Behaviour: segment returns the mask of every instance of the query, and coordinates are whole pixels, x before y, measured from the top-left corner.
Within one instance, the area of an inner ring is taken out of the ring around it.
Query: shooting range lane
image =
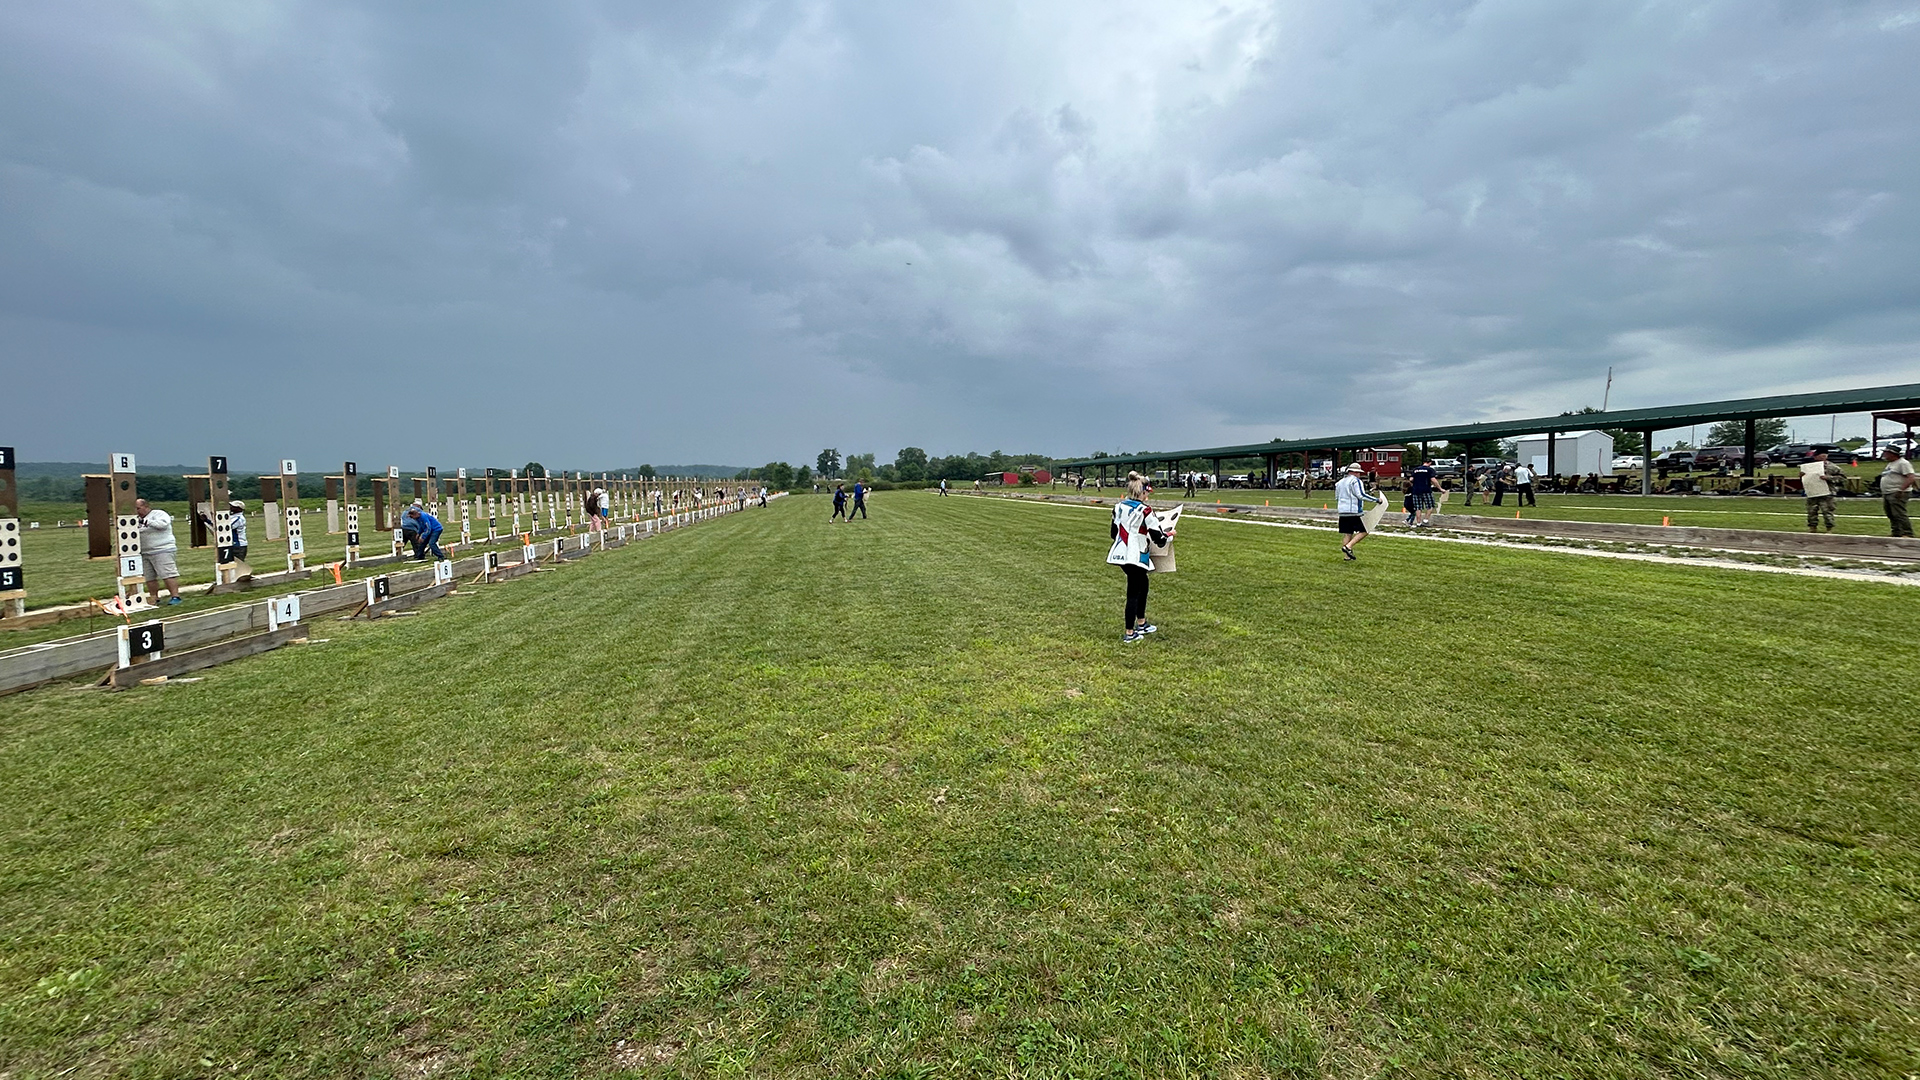
[[[1507,549],[1545,555],[1571,555],[1682,566],[1698,569],[1719,569],[1822,578],[1868,584],[1907,586],[1920,586],[1920,576],[1779,565],[1703,557],[1687,557],[1505,540],[1496,540],[1421,532],[1391,531],[1374,534],[1384,539],[1454,544]],[[1182,526],[1199,521],[1329,533],[1331,523],[1319,525],[1300,522],[1261,520],[1241,515],[1192,513],[1182,516]],[[1027,506],[1109,512],[1109,508],[1080,497],[1070,501],[1011,493],[981,494],[975,497],[1000,499]],[[1750,554],[1738,549],[1703,549],[1734,555]]]
[[[695,513],[618,524],[596,534],[564,535],[516,546],[521,563],[505,563],[497,550],[370,578],[168,619],[128,624],[103,632],[0,651],[0,695],[114,666],[107,679],[113,686],[128,686],[158,674],[173,674],[251,655],[303,637],[280,624],[288,611],[308,618],[345,610],[370,618],[410,609],[455,593],[460,579],[471,576],[471,584],[505,582],[534,571],[537,563],[556,565],[737,512],[733,503],[722,503]],[[237,644],[246,634],[261,638],[251,645]],[[181,654],[182,649],[201,649],[202,655]]]

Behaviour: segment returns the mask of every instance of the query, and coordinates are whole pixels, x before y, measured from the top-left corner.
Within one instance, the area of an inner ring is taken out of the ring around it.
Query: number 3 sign
[[[119,667],[124,668],[130,667],[135,659],[149,659],[159,657],[164,647],[164,627],[159,621],[153,621],[134,626],[123,626],[119,628]]]

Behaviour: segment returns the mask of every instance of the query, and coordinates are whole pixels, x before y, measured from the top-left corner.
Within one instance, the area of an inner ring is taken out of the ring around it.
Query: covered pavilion
[[[1279,459],[1299,454],[1304,472],[1313,454],[1330,455],[1338,466],[1340,452],[1380,446],[1420,444],[1424,456],[1430,442],[1475,442],[1545,434],[1548,438],[1548,473],[1555,476],[1554,439],[1561,432],[1590,429],[1623,429],[1642,433],[1649,460],[1657,431],[1737,420],[1745,423],[1745,475],[1753,475],[1756,452],[1756,420],[1819,414],[1868,412],[1876,414],[1876,436],[1879,419],[1920,419],[1920,383],[1785,395],[1640,409],[1616,410],[1501,421],[1370,432],[1339,436],[1080,459],[1061,463],[1065,469],[1100,469],[1103,477],[1109,467],[1163,466],[1176,471],[1181,461],[1202,460],[1211,462],[1216,476],[1225,458],[1263,457],[1269,477],[1276,471]],[[1642,468],[1642,494],[1652,494],[1652,469]]]

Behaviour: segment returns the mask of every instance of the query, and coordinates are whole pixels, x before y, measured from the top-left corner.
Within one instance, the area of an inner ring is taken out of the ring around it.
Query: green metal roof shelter
[[[1612,428],[1644,432],[1649,454],[1654,431],[1729,421],[1746,421],[1746,473],[1752,475],[1754,452],[1754,421],[1767,418],[1850,412],[1888,412],[1920,409],[1920,383],[1858,389],[1752,398],[1655,408],[1567,414],[1513,420],[1360,433],[1328,437],[1081,459],[1061,463],[1066,469],[1165,463],[1191,459],[1213,460],[1259,456],[1271,462],[1278,456],[1444,441],[1472,442],[1542,434],[1552,436],[1563,431]],[[1651,470],[1643,470],[1643,493],[1651,492]]]

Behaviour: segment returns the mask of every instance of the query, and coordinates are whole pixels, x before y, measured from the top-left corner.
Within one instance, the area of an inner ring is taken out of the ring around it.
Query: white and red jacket
[[[1126,566],[1135,565],[1151,572],[1153,566],[1148,551],[1147,527],[1151,509],[1143,502],[1129,498],[1116,503],[1113,511],[1112,526],[1113,542],[1106,560],[1110,564]]]

